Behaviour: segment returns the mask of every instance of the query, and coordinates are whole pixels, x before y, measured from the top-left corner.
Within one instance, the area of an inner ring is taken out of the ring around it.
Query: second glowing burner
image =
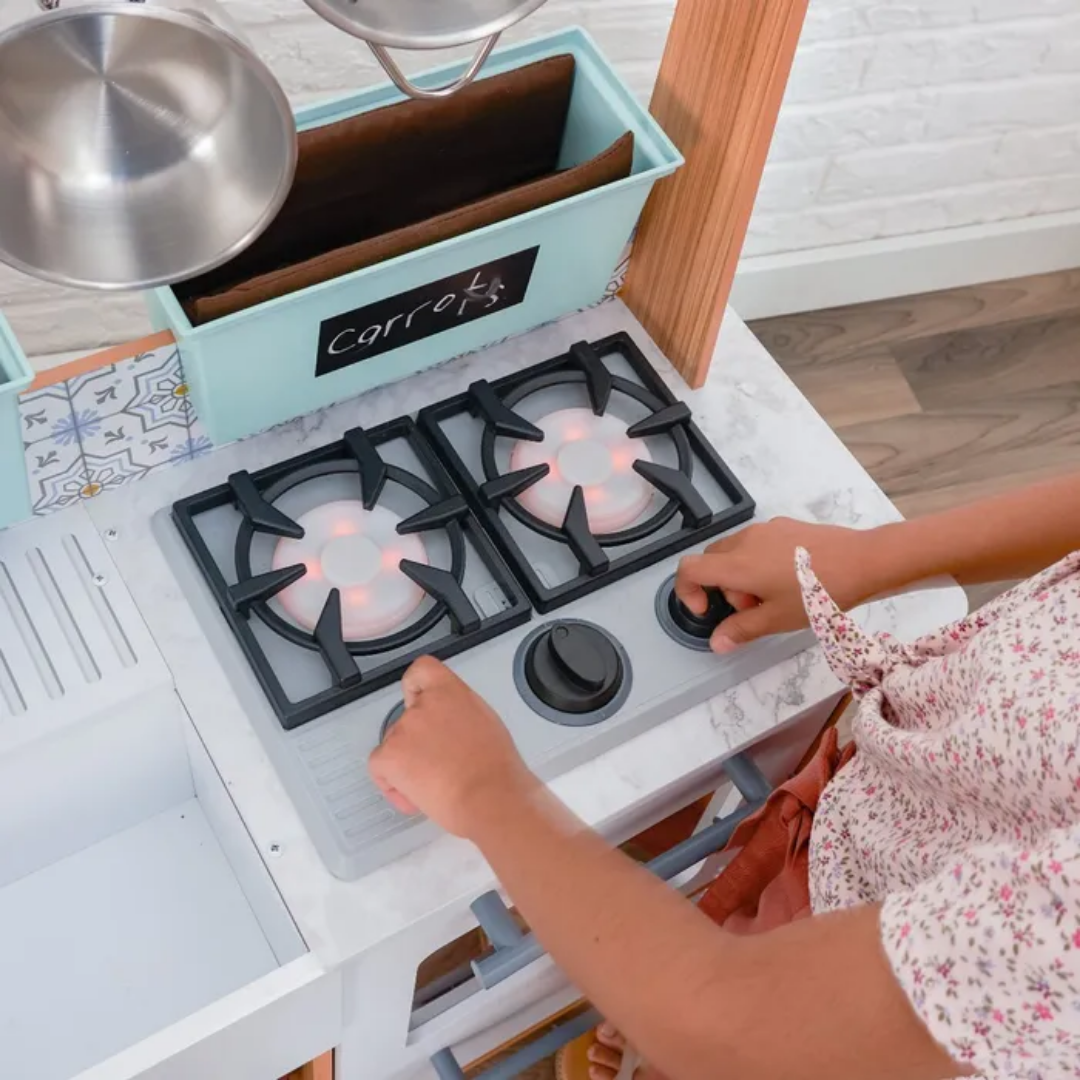
[[[574,408],[554,412],[534,423],[545,435],[543,442],[518,441],[512,450],[510,468],[515,471],[542,464],[549,465],[550,473],[517,497],[523,507],[549,525],[562,526],[574,486],[582,486],[591,531],[595,534],[611,533],[628,527],[640,518],[652,501],[654,488],[632,468],[636,460],[650,462],[652,458],[642,440],[628,437],[626,423],[611,415],[596,416],[590,409]]]

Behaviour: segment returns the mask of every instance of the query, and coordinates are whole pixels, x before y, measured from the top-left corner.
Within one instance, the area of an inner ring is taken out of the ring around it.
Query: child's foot
[[[627,1046],[624,1038],[614,1027],[605,1022],[595,1031],[595,1040],[588,1050],[589,1070],[589,1080],[631,1080],[630,1076],[620,1072],[624,1065]],[[641,1065],[632,1073],[632,1080],[666,1080],[659,1072],[646,1065]]]
[[[625,1038],[613,1027],[605,1022],[596,1029],[596,1040],[587,1052],[590,1063],[589,1074],[590,1080],[616,1080],[623,1063],[626,1046]],[[638,1070],[634,1080],[638,1080],[641,1070]]]

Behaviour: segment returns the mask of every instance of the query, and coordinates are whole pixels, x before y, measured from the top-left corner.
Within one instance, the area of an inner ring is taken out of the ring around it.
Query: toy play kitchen
[[[223,11],[206,3],[57,3],[0,36],[0,258],[27,273],[92,289],[141,288],[159,329],[153,338],[39,376],[0,320],[0,674],[0,1075],[25,1080],[408,1080],[511,1080],[597,1020],[524,924],[473,848],[389,807],[367,778],[366,757],[401,714],[399,677],[417,655],[440,656],[495,707],[531,765],[581,818],[620,843],[719,787],[706,821],[650,868],[684,890],[712,875],[732,830],[797,763],[840,701],[840,689],[806,635],[781,636],[719,659],[706,642],[728,607],[719,593],[703,618],[681,607],[671,588],[679,558],[753,519],[783,513],[868,526],[896,512],[733,314],[720,322],[806,0],[680,0],[650,112],[637,103],[595,42],[576,28],[499,49],[497,37],[543,1],[306,0],[314,12],[375,50],[392,82],[291,114],[274,78]],[[958,589],[870,605],[870,626],[913,635],[959,614]],[[473,44],[472,59],[406,78],[392,51]]]

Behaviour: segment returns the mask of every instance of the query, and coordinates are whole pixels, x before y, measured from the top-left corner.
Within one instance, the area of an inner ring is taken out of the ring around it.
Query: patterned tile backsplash
[[[188,460],[210,451],[212,445],[203,432],[189,398],[178,349],[171,344],[25,394],[19,404],[34,513],[44,514],[146,475],[151,469]]]
[[[19,402],[26,462],[34,514],[45,514],[143,477],[157,468],[192,460],[214,449],[199,421],[189,396],[178,348],[172,343],[23,394]],[[613,299],[622,285],[629,264],[631,238],[601,302]]]

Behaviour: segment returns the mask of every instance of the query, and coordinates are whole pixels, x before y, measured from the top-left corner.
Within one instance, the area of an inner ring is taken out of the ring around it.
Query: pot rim
[[[337,28],[361,40],[388,48],[423,51],[450,48],[474,43],[496,36],[527,17],[544,4],[547,0],[521,0],[505,14],[467,30],[446,33],[386,32],[366,28],[345,14],[329,0],[304,0],[314,12]]]

